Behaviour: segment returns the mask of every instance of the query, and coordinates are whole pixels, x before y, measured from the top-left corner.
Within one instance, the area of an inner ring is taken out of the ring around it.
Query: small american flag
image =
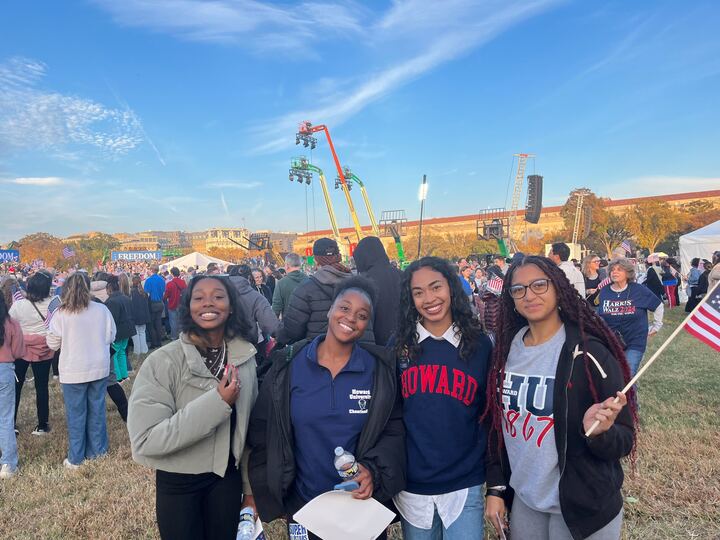
[[[632,252],[632,248],[628,241],[627,240],[623,240],[620,246],[620,247],[626,251],[626,253],[630,253]]]
[[[493,276],[487,283],[487,290],[496,294],[500,294],[502,290],[503,284],[503,280],[497,276]]]
[[[15,285],[12,295],[13,302],[16,302],[24,299],[24,296],[19,286]]]
[[[717,350],[720,351],[720,286],[715,286],[711,293],[705,296],[693,314],[685,325],[685,330],[700,340]]]
[[[597,287],[598,290],[612,283],[612,281],[610,277],[608,277],[600,282]]]
[[[59,296],[54,296],[51,300],[48,306],[47,311],[47,315],[44,324],[46,328],[50,328],[50,323],[52,318],[60,306],[61,302]]]
[[[66,247],[63,247],[62,254],[65,259],[67,259],[76,256],[76,253],[74,249],[68,246],[64,246]]]

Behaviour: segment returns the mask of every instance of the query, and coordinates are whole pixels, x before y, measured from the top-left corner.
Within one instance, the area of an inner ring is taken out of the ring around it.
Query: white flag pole
[[[667,347],[670,343],[686,325],[689,320],[711,295],[720,284],[720,281],[709,291],[693,310],[673,332],[652,356],[626,385],[621,392],[625,395],[652,364]],[[586,432],[584,436],[589,437],[601,422],[597,419]],[[615,397],[614,403],[619,403],[619,397]]]

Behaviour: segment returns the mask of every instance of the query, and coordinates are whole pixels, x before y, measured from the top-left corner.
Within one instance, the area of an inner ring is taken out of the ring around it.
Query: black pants
[[[162,343],[162,338],[164,334],[164,330],[162,322],[162,302],[151,302],[150,315],[151,319],[148,325],[150,340],[150,347],[155,348],[160,347]]]
[[[19,407],[21,397],[21,393],[26,377],[26,373],[29,366],[31,366],[34,378],[38,424],[42,428],[47,427],[49,419],[49,405],[48,382],[52,359],[35,362],[29,362],[23,359],[19,359],[15,361],[15,372],[17,377],[15,399],[15,423],[17,423],[17,414]]]
[[[121,417],[124,422],[127,423],[128,403],[125,393],[121,385],[117,383],[107,386],[107,392],[110,397],[116,406]]]
[[[243,496],[242,478],[240,472],[233,467],[229,467],[224,477],[213,475],[214,479],[209,482],[205,480],[198,482],[195,487],[192,481],[184,482],[184,488],[160,481],[160,474],[168,475],[160,471],[156,483],[156,515],[161,538],[165,540],[234,540],[236,536]],[[195,476],[206,479],[207,475],[180,475],[184,477]]]
[[[51,362],[52,362],[52,371],[54,376],[59,376],[59,362],[60,350],[56,350],[54,355]]]

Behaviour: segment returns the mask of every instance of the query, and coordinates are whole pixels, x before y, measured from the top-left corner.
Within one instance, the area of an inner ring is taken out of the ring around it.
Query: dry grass
[[[683,332],[649,372],[640,389],[642,432],[640,437],[636,474],[628,474],[625,486],[626,497],[624,539],[720,539],[720,355]],[[21,433],[18,440],[22,472],[12,480],[0,482],[0,535],[3,539],[158,538],[154,520],[154,477],[152,472],[132,462],[125,428],[112,404],[108,399],[108,420],[111,451],[108,456],[86,465],[78,472],[66,472],[61,465],[66,453],[66,437],[62,399],[58,384],[51,384],[51,413],[52,435],[45,437],[35,437],[29,434],[35,424],[34,392],[31,384],[24,389],[19,422]],[[653,342],[647,356],[661,343],[685,315],[676,308],[667,314],[665,328]],[[288,538],[281,523],[266,526],[267,536],[272,540]],[[390,538],[402,538],[396,527]]]

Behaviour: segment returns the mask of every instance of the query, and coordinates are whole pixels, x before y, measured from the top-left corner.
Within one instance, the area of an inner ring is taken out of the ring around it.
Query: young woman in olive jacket
[[[161,538],[172,540],[230,540],[235,539],[244,492],[249,494],[249,484],[239,468],[243,455],[250,412],[257,396],[255,349],[246,339],[250,328],[245,320],[233,286],[223,277],[203,275],[193,278],[181,301],[180,312],[181,337],[155,351],[144,361],[134,382],[130,399],[128,424],[133,460],[156,470],[156,515]]]
[[[250,447],[249,476],[259,517],[266,522],[282,517],[291,518],[295,512],[321,492],[329,491],[341,480],[333,468],[333,446],[348,445],[343,447],[353,454],[359,464],[358,488],[352,495],[365,500],[371,496],[384,503],[405,487],[405,466],[406,456],[401,406],[398,396],[395,362],[383,347],[357,344],[372,316],[374,287],[366,278],[354,277],[339,283],[328,316],[329,323],[327,333],[312,340],[305,340],[274,352],[271,358],[273,365],[263,381],[259,396],[251,416],[248,441]],[[345,391],[337,393],[337,410],[330,406],[325,394],[345,385],[360,388],[370,387],[353,405],[343,402],[348,396]],[[354,422],[362,418],[362,427]],[[315,449],[318,439],[324,442]]]

